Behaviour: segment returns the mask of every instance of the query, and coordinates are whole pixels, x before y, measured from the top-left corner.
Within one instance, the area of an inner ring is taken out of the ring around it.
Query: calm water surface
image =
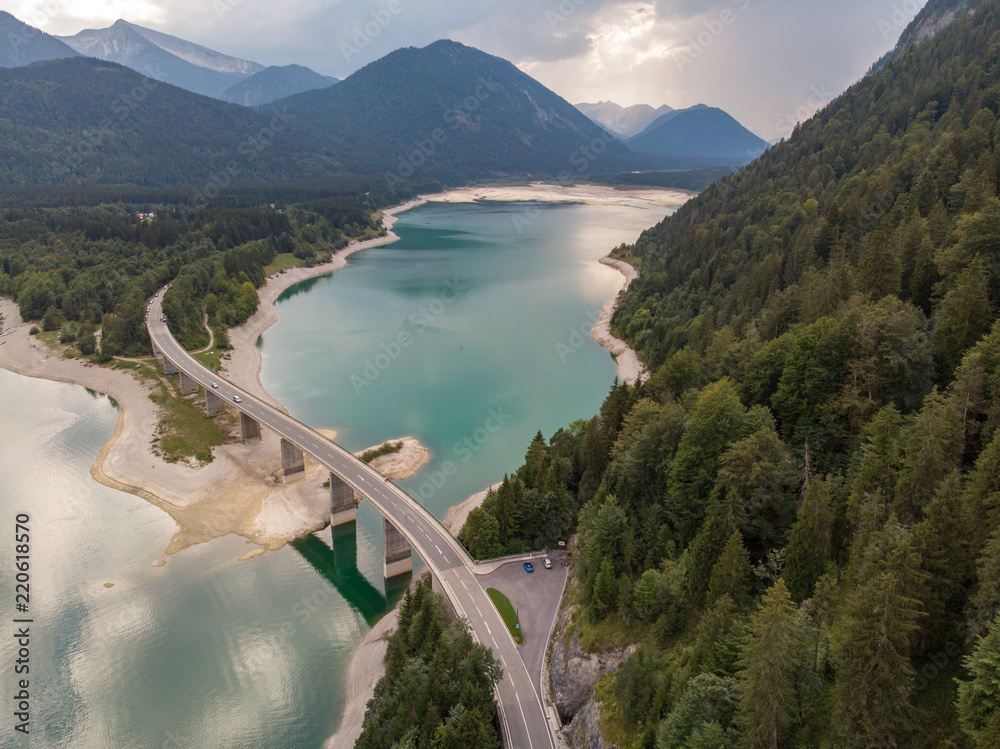
[[[0,555],[0,621],[13,619],[11,548],[14,516],[23,511],[31,516],[31,739],[17,742],[5,726],[0,747],[281,747],[315,749],[336,729],[343,703],[342,678],[353,646],[399,595],[398,584],[387,592],[381,576],[381,531],[377,514],[363,504],[356,530],[331,546],[329,533],[243,563],[235,561],[248,547],[234,535],[186,550],[154,569],[176,528],[170,518],[141,499],[103,487],[89,477],[94,457],[113,432],[117,412],[112,402],[78,387],[23,378],[0,370],[0,537],[8,539]],[[343,271],[290,289],[279,305],[280,322],[262,340],[265,385],[307,424],[338,428],[342,444],[357,449],[405,434],[416,436],[433,451],[433,462],[404,485],[437,515],[517,467],[535,430],[545,433],[595,413],[615,376],[615,364],[587,335],[593,317],[617,284],[616,274],[595,260],[661,218],[666,209],[580,206],[533,208],[517,205],[429,205],[402,215],[396,228],[400,243],[354,255]],[[3,693],[12,696],[14,647],[10,635],[0,636]],[[447,460],[457,468],[449,478],[440,471]]]

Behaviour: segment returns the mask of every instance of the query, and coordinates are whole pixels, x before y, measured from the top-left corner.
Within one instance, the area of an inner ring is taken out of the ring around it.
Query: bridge
[[[162,290],[151,299],[147,319],[147,330],[157,356],[162,357],[165,373],[179,372],[181,394],[196,393],[204,387],[207,415],[218,414],[227,406],[238,410],[243,440],[259,438],[263,427],[280,435],[282,464],[285,477],[305,470],[304,457],[306,453],[330,472],[331,524],[333,528],[355,521],[355,491],[369,501],[383,517],[384,547],[384,576],[389,579],[412,571],[412,550],[416,551],[431,572],[436,588],[442,591],[458,616],[467,620],[477,641],[491,649],[503,667],[503,676],[495,691],[505,746],[515,749],[555,749],[555,740],[545,714],[545,710],[522,659],[501,618],[473,571],[474,561],[452,535],[419,502],[347,450],[297,420],[245,392],[204,367],[176,342],[162,317]]]

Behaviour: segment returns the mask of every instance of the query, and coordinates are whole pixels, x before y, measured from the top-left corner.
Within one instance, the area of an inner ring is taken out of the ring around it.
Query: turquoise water
[[[432,462],[403,486],[442,519],[449,508],[517,468],[536,430],[548,437],[572,421],[594,416],[618,372],[610,354],[591,340],[589,332],[598,313],[620,283],[619,273],[597,262],[615,246],[634,239],[666,214],[666,208],[577,205],[531,206],[519,204],[429,204],[402,214],[394,229],[401,241],[351,256],[344,270],[291,287],[278,301],[279,322],[262,336],[263,384],[298,417],[311,425],[337,429],[339,443],[355,451],[405,434],[416,437],[433,452]],[[457,469],[448,477],[442,469],[448,461]]]
[[[14,695],[12,526],[18,512],[31,517],[31,739],[22,740],[5,724],[0,746],[44,748],[319,748],[338,724],[343,702],[343,676],[354,645],[400,594],[382,581],[380,518],[363,504],[355,533],[339,537],[331,550],[329,532],[241,564],[237,559],[249,547],[235,535],[184,550],[155,569],[176,529],[172,519],[143,500],[99,485],[89,477],[92,461],[113,431],[117,412],[111,400],[79,388],[0,372],[0,620],[6,621],[0,641],[3,694]],[[659,220],[665,210],[568,206],[535,210],[525,206],[429,206],[404,214],[397,226],[402,242],[352,256],[346,269],[290,290],[278,307],[281,320],[263,340],[265,385],[308,424],[338,428],[343,444],[357,449],[408,433],[430,446],[435,459],[405,486],[437,514],[518,466],[528,442],[539,427],[545,434],[596,411],[616,373],[611,357],[588,338],[592,319],[616,285],[616,274],[595,259]],[[413,343],[375,362],[407,330]],[[440,469],[450,459],[457,470],[447,478]],[[365,376],[366,358],[377,368]]]

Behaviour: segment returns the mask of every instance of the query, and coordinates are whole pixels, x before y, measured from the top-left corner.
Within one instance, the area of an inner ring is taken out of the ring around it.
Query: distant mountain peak
[[[120,19],[107,28],[84,30],[73,36],[61,37],[62,41],[81,54],[121,64],[153,78],[172,84],[193,92],[220,98],[225,90],[240,81],[264,70],[264,66],[258,63],[226,55],[188,41]]]
[[[602,101],[594,104],[582,103],[574,106],[593,121],[613,133],[623,138],[634,136],[643,130],[659,117],[674,111],[672,107],[664,105],[656,109],[649,105],[643,104],[623,107],[611,101]]]

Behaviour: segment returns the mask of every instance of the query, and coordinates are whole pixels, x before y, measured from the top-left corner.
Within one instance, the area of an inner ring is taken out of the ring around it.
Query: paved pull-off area
[[[477,640],[492,650],[504,668],[504,676],[496,688],[506,745],[516,749],[539,749],[556,747],[536,686],[502,620],[473,572],[474,562],[448,531],[418,502],[354,455],[300,422],[243,390],[237,388],[203,366],[179,346],[162,320],[162,290],[152,300],[147,326],[155,351],[163,355],[186,375],[236,408],[274,431],[322,464],[366,497],[408,540],[440,584],[458,615],[468,620]]]

